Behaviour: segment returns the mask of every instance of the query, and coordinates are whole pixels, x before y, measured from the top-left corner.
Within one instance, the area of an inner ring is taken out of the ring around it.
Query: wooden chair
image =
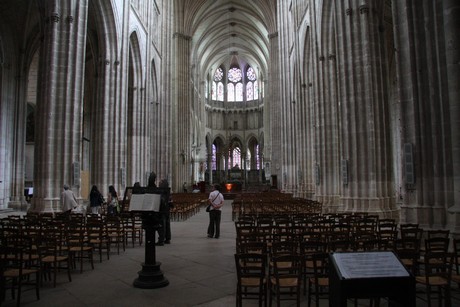
[[[78,261],[80,265],[80,273],[84,272],[83,271],[83,262],[86,258],[90,263],[92,268],[94,271],[93,254],[93,248],[89,241],[86,232],[86,227],[83,227],[80,225],[74,227],[70,226],[68,230],[67,243],[69,255],[74,267],[76,267],[76,262]]]
[[[104,249],[106,252],[108,261],[110,258],[110,241],[106,231],[104,222],[101,220],[89,220],[86,224],[86,231],[88,239],[88,243],[93,247],[93,250],[97,250],[99,253],[100,262],[102,262],[102,256]]]
[[[236,299],[237,303],[236,305],[242,307],[242,299],[258,299],[259,306],[266,306],[267,300],[266,262],[267,256],[266,254],[252,253],[234,254],[237,274],[237,295]]]
[[[63,270],[67,271],[69,282],[71,282],[71,264],[63,232],[65,230],[55,227],[51,227],[44,229],[40,247],[40,255],[43,274],[42,275],[43,279],[48,278],[53,274],[53,286],[56,287],[57,273]]]
[[[418,274],[419,270],[420,250],[420,240],[416,238],[406,238],[404,239],[397,239],[395,247],[395,252],[398,257],[409,272],[411,272],[414,276]]]
[[[269,305],[272,305],[273,296],[276,298],[277,306],[281,306],[281,300],[296,300],[296,306],[300,306],[301,283],[302,277],[302,257],[299,255],[284,255],[282,256],[276,256],[271,259],[273,266],[273,272],[270,276],[268,285]]]
[[[309,277],[307,281],[308,285],[308,307],[312,306],[311,305],[312,298],[314,298],[317,307],[319,307],[319,303],[321,298],[329,299],[329,253],[320,252],[318,253],[314,253],[311,257],[313,264],[313,276]]]
[[[455,282],[460,288],[460,239],[453,239],[453,244],[454,262],[454,266],[452,274],[452,281]]]
[[[10,237],[10,242],[6,244],[4,239],[0,248],[0,304],[6,297],[5,293],[7,288],[11,289],[12,296],[13,300],[16,296],[16,305],[20,307],[21,301],[21,296],[24,286],[33,286],[35,289],[37,300],[40,300],[39,284],[40,286],[40,268],[35,266],[31,266],[30,255],[34,254],[32,241],[29,237],[18,236],[16,237]]]
[[[378,238],[379,242],[380,250],[394,250],[398,234],[397,227],[397,225],[394,219],[380,219],[378,225]]]
[[[437,296],[439,306],[443,306],[443,300],[444,302],[444,306],[451,306],[451,280],[454,257],[453,253],[437,252],[433,253],[427,252],[424,257],[424,274],[422,275],[416,276],[416,282],[425,286],[426,287],[427,303],[429,307],[431,306],[432,297],[433,295]]]
[[[312,277],[314,273],[313,255],[319,253],[326,253],[327,246],[325,242],[318,240],[309,240],[300,242],[300,255],[304,256],[303,262],[304,260],[303,267],[303,271],[302,276],[303,274],[304,290],[304,296],[307,292],[307,282],[308,278]]]
[[[120,245],[122,248],[124,252],[125,250],[125,235],[122,222],[118,216],[107,216],[105,220],[105,226],[109,240],[111,245],[113,244],[117,246],[117,254],[121,253],[120,252]]]
[[[125,235],[125,244],[127,245],[130,239],[133,247],[135,246],[136,237],[136,230],[135,230],[131,212],[125,211],[120,214],[120,219],[123,225],[123,227]]]

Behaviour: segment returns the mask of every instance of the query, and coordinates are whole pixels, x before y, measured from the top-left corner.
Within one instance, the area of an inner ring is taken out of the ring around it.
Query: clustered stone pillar
[[[442,0],[443,7],[444,25],[445,40],[447,45],[446,52],[446,67],[448,87],[449,108],[451,133],[450,140],[451,140],[453,165],[453,199],[449,201],[449,205],[454,205],[449,208],[449,211],[456,214],[452,217],[459,221],[460,205],[460,85],[460,21],[460,3],[455,0]],[[460,232],[460,225],[455,229]]]
[[[191,37],[184,34],[176,32],[173,36],[174,41],[175,57],[174,67],[175,77],[175,82],[174,87],[176,100],[173,110],[173,122],[175,123],[173,139],[173,158],[178,156],[183,151],[185,160],[178,163],[173,164],[177,178],[172,178],[176,186],[181,186],[184,180],[191,177],[190,171],[191,155],[191,137],[190,133],[191,121],[192,98],[190,95],[190,77],[191,73],[190,68],[190,51]]]
[[[338,68],[339,88],[341,100],[341,155],[342,201],[346,212],[361,211],[377,213],[388,212],[394,205],[393,193],[391,185],[391,171],[389,165],[391,165],[387,102],[383,93],[388,90],[388,84],[379,77],[384,74],[385,66],[384,56],[379,48],[381,39],[378,29],[379,23],[378,16],[380,8],[377,1],[369,1],[353,0],[348,2],[335,1],[335,10],[337,18],[337,50],[341,49]]]
[[[86,28],[88,4],[87,0],[80,1],[45,1],[44,12],[46,19],[40,53],[40,74],[37,97],[34,182],[40,182],[34,190],[32,209],[36,211],[59,211],[59,202],[63,184],[69,184],[76,195],[79,195],[79,160],[81,149],[81,124],[83,93],[83,86],[86,40]]]
[[[445,227],[448,218],[447,209],[456,203],[455,196],[459,193],[455,178],[458,174],[459,148],[458,78],[459,55],[458,44],[459,4],[455,1],[436,2],[426,0],[418,2],[406,1],[392,1],[395,32],[399,34],[395,39],[398,98],[402,124],[401,131],[401,146],[408,145],[413,147],[413,157],[414,181],[409,180],[408,174],[403,171],[401,217],[401,222],[411,222],[416,221],[423,227],[440,228]],[[400,158],[403,166],[408,163],[403,151]],[[443,23],[446,27],[444,32],[434,25]]]

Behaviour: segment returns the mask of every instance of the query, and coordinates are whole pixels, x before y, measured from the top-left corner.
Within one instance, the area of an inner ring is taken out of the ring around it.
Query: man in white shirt
[[[220,234],[221,209],[224,203],[224,198],[220,190],[220,185],[213,185],[213,191],[209,194],[208,203],[212,205],[209,212],[210,220],[207,233],[208,238],[219,238]]]
[[[76,198],[72,190],[70,190],[69,186],[65,184],[64,187],[63,185],[64,190],[61,195],[61,208],[62,212],[70,213],[72,209],[77,207],[78,205]]]

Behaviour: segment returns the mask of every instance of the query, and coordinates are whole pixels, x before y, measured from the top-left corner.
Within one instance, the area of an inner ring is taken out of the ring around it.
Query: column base
[[[134,280],[133,284],[135,288],[149,289],[160,288],[169,285],[169,281],[164,277],[163,273],[160,269],[161,262],[157,262],[154,264],[150,264],[146,265],[144,262],[142,265],[142,270],[138,272],[139,277]]]

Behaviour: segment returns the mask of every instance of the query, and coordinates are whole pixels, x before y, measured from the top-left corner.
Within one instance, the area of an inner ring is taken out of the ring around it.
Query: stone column
[[[20,70],[15,78],[10,78],[15,81],[10,83],[15,85],[14,86],[15,97],[9,97],[14,102],[13,107],[15,116],[10,118],[13,123],[14,121],[14,129],[12,129],[12,134],[2,135],[9,141],[11,141],[11,165],[15,167],[10,168],[12,173],[11,182],[11,195],[8,204],[8,208],[14,208],[17,210],[22,210],[26,208],[27,204],[24,196],[25,166],[25,145],[27,109],[27,103],[25,93],[22,89],[27,88],[27,79],[24,71]],[[5,168],[4,174],[8,174]],[[9,186],[6,181],[5,186]],[[0,177],[0,184],[2,180]]]
[[[190,78],[191,74],[190,69],[190,53],[191,37],[183,33],[176,32],[173,36],[174,50],[174,64],[171,69],[174,71],[173,80],[173,88],[175,100],[173,110],[173,123],[174,121],[172,140],[173,140],[172,153],[171,157],[174,161],[180,152],[184,151],[186,154],[185,159],[185,163],[173,163],[173,172],[177,178],[171,178],[177,187],[181,187],[185,178],[190,178],[189,168],[191,163],[189,154],[191,147],[191,136],[190,134],[191,126],[192,98],[190,94]]]
[[[444,23],[444,30],[446,49],[446,68],[448,87],[449,110],[450,118],[450,137],[452,149],[453,191],[452,199],[449,203],[449,212],[456,213],[454,216],[456,221],[454,222],[456,232],[460,231],[459,221],[460,205],[460,85],[460,4],[457,0],[442,0]]]
[[[391,158],[389,154],[390,143],[388,127],[389,117],[387,108],[388,102],[385,93],[388,89],[388,85],[383,77],[386,72],[386,58],[381,48],[381,35],[379,31],[379,16],[381,8],[378,1],[372,1],[352,0],[347,2],[335,1],[335,8],[337,20],[337,48],[340,52],[338,63],[339,92],[341,99],[341,132],[342,200],[345,211],[365,211],[385,216],[395,206],[391,186]]]
[[[43,41],[40,51],[40,72],[37,99],[34,184],[33,211],[60,211],[60,197],[64,183],[70,185],[75,194],[79,197],[80,189],[80,157],[82,140],[81,125],[85,50],[86,46],[86,28],[88,4],[87,0],[80,1],[45,1],[44,10],[45,21],[44,26]]]
[[[392,0],[395,38],[398,99],[401,115],[401,147],[411,149],[402,154],[400,158],[404,167],[403,172],[401,218],[401,222],[415,222],[426,228],[430,227],[435,228],[454,227],[454,225],[448,225],[447,212],[449,205],[454,204],[454,195],[460,193],[455,190],[455,173],[458,177],[458,148],[458,104],[458,28],[458,4],[454,1],[423,1],[419,2]]]
[[[269,64],[268,75],[266,80],[270,80],[264,84],[266,95],[264,99],[264,127],[267,127],[268,133],[264,138],[265,142],[264,151],[266,161],[270,161],[271,165],[271,175],[276,175],[280,178],[281,171],[280,167],[281,163],[281,148],[282,150],[281,139],[282,123],[281,116],[280,91],[280,85],[276,78],[280,75],[279,62],[279,52],[278,32],[269,34],[270,59],[266,60]]]

